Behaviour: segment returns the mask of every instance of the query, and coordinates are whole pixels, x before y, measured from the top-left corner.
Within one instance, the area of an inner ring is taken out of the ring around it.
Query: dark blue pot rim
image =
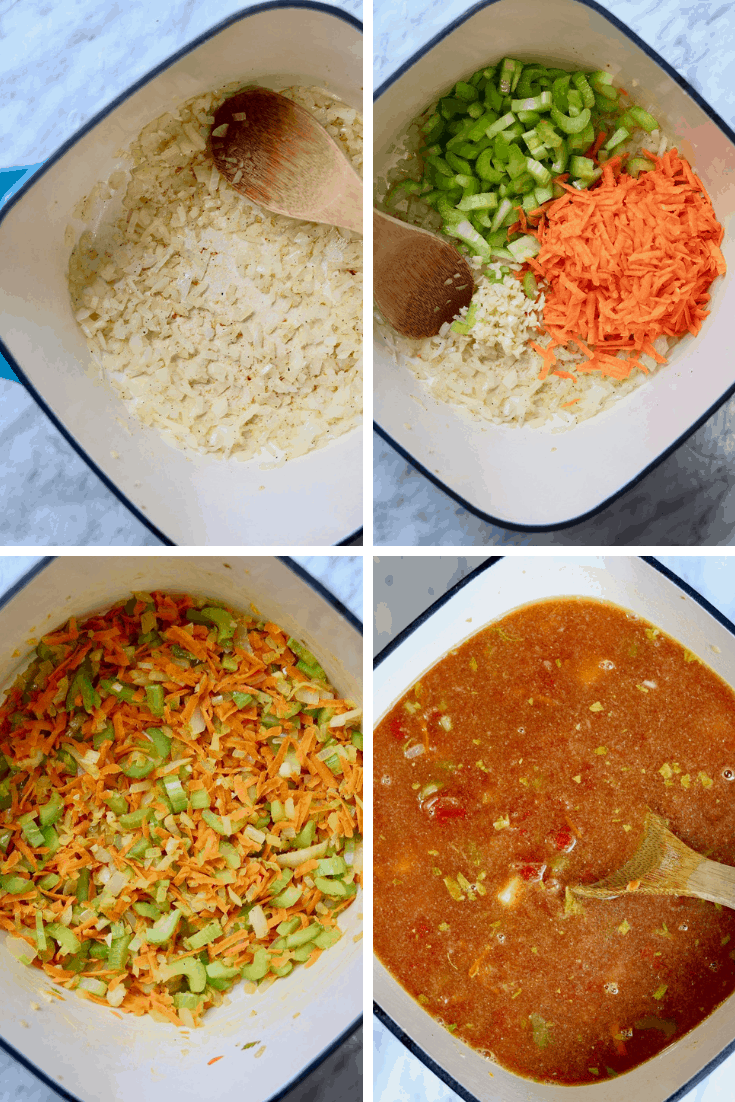
[[[421,626],[461,590],[490,568],[502,560],[504,556],[495,556],[489,558],[463,578],[408,625],[375,656],[373,663],[374,670]],[[373,1002],[373,1013],[385,1027],[418,1059],[465,1102],[481,1102],[438,1064],[394,1021],[378,1003]],[[660,562],[650,556],[641,556],[642,560],[661,574],[696,602],[735,637],[735,624],[704,597]],[[664,1102],[677,1102],[681,1099],[735,1051],[735,1038],[725,1048],[680,1088],[667,1098]]]
[[[595,507],[571,519],[544,525],[514,524],[485,512],[473,505],[430,471],[395,440],[375,421],[374,428],[378,435],[400,454],[402,458],[447,495],[478,519],[511,532],[539,533],[561,531],[593,518],[637,485],[694,434],[735,392],[734,382],[716,402],[681,435],[638,474]],[[735,146],[735,132],[676,70],[624,23],[594,0],[572,0],[598,13],[620,31],[649,57],[678,85],[686,92]],[[482,0],[452,22],[419,50],[384,81],[374,93],[375,101],[398,79],[445,38],[478,12],[500,1]]]
[[[42,176],[74,146],[78,141],[131,96],[172,65],[230,26],[254,15],[273,10],[303,9],[326,13],[347,23],[362,33],[362,23],[349,13],[315,0],[267,0],[221,21],[146,74],[94,116],[56,150],[7,202],[0,210],[0,224],[12,208]],[[176,546],[175,542],[156,526],[116,485],[95,462],[52,410],[28,378],[1,338],[0,352],[27,391],[78,455],[125,507],[155,536],[166,546]],[[337,544],[338,546],[356,537],[356,533]]]
[[[310,1063],[276,1094],[270,1097],[266,1102],[279,1102],[288,1092],[301,1083],[349,1038],[361,1025],[364,1017],[360,1014]],[[288,556],[276,556],[280,561],[331,605],[350,625],[362,635],[363,626],[360,620],[334,595],[299,565]],[[82,1102],[79,1098],[67,1091],[8,1042],[0,1035],[0,1047],[42,1082],[68,1102]],[[28,571],[0,596],[0,610],[54,561],[57,556],[46,556]]]

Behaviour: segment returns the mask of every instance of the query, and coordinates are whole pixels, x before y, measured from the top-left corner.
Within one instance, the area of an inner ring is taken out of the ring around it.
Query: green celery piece
[[[113,792],[106,797],[106,801],[111,811],[118,817],[128,813],[129,806],[128,801],[122,793],[118,792]]]
[[[80,951],[82,943],[70,929],[60,923],[51,923],[46,926],[46,934],[54,939],[59,946],[59,951],[61,955],[77,954]]]
[[[329,879],[321,876],[314,876],[314,883],[318,890],[330,898],[339,898],[348,896],[347,886],[342,881]]]
[[[44,835],[36,823],[34,818],[36,813],[32,812],[19,817],[18,822],[21,826],[23,835],[26,840],[31,847],[36,848],[44,846]]]
[[[146,728],[146,734],[152,743],[157,755],[164,760],[169,758],[171,753],[171,738],[165,734],[161,728],[155,727]]]
[[[135,912],[143,917],[147,917],[156,920],[161,917],[161,911],[159,907],[154,904],[146,902],[136,902],[132,905]]]
[[[20,894],[30,890],[34,886],[32,880],[11,874],[0,875],[0,890],[13,894]]]
[[[320,949],[328,949],[339,941],[342,935],[341,931],[337,927],[324,928],[314,941],[314,945]]]
[[[252,962],[243,966],[241,970],[244,979],[253,982],[263,979],[268,973],[270,966],[270,956],[268,952],[265,948],[259,947],[255,950]]]
[[[191,992],[179,992],[173,995],[174,1006],[178,1009],[182,1009],[195,1010],[199,1005],[201,1001],[201,996],[197,995]]]
[[[310,818],[293,841],[293,848],[298,849],[306,849],[312,845],[315,835],[316,823]]]
[[[125,684],[116,680],[102,680],[99,685],[110,694],[114,696],[119,700],[131,703],[137,688],[132,685]]]
[[[216,960],[212,962],[205,964],[205,969],[209,980],[213,979],[230,980],[240,975],[240,969],[238,968],[225,966],[222,961]]]
[[[164,714],[164,691],[162,685],[158,684],[146,685],[145,690],[148,707],[151,714],[157,717],[162,717]]]
[[[153,811],[149,808],[140,808],[133,812],[120,815],[119,820],[120,826],[127,831],[141,827],[143,822],[150,820]]]
[[[59,875],[55,873],[48,873],[37,882],[38,888],[43,891],[53,891],[55,887],[59,884],[61,879]]]
[[[186,810],[188,803],[187,797],[177,776],[167,776],[163,778],[163,783],[174,815]]]
[[[289,636],[287,640],[287,646],[308,668],[305,672],[313,671],[316,680],[326,681],[327,677],[325,672],[314,655],[301,643],[297,640]]]
[[[13,835],[13,831],[9,828],[0,829],[0,850],[6,852]]]
[[[129,945],[133,938],[132,933],[127,933],[116,937],[113,931],[113,936],[108,959],[108,966],[110,970],[117,971],[123,971],[127,962],[129,951]]]
[[[311,957],[315,946],[313,942],[309,942],[295,948],[292,952],[293,959],[299,962],[304,962]]]
[[[271,963],[270,968],[272,973],[279,977],[283,977],[289,974],[293,969],[293,965],[292,961],[288,961],[284,964],[277,967]]]
[[[293,917],[285,920],[278,925],[276,929],[278,934],[284,937],[299,929],[300,925],[300,919],[297,915]]]
[[[179,909],[175,909],[167,914],[160,917],[151,927],[146,930],[146,939],[150,944],[159,945],[164,943],[170,939],[175,932],[182,913]],[[190,946],[195,949],[198,946]]]
[[[234,823],[231,819],[229,831],[227,830],[221,817],[205,808],[202,812],[202,817],[207,824],[218,833],[225,836],[229,836],[236,833],[243,828],[246,822],[246,817]],[[194,805],[192,800],[192,807]]]
[[[205,989],[207,976],[204,964],[197,957],[188,957],[165,964],[161,967],[159,975],[163,979],[167,980],[177,975],[183,975],[187,978],[191,992],[198,993]]]
[[[278,908],[288,908],[295,905],[303,894],[302,890],[294,885],[289,885],[286,889],[276,896],[271,899],[271,904]]]
[[[220,663],[222,668],[231,672],[236,672],[239,668],[239,660],[233,655],[223,655]]]
[[[332,857],[319,859],[316,874],[322,876],[343,876],[347,871],[347,866],[343,857],[338,854]]]
[[[584,108],[578,116],[573,117],[563,114],[559,109],[552,105],[551,110],[551,116],[553,123],[567,134],[576,134],[584,130],[591,120],[590,108]]]
[[[253,699],[252,695],[250,694],[239,692],[232,692],[232,698],[239,710],[246,707],[252,703]]]
[[[303,945],[314,940],[323,931],[323,927],[318,923],[314,923],[304,928],[298,930],[286,936],[286,948],[291,949]]]
[[[222,928],[218,920],[214,920],[191,936],[184,939],[184,943],[187,949],[202,949],[202,948],[222,935]]]
[[[78,903],[87,902],[89,898],[90,878],[90,871],[89,867],[80,868],[76,886],[75,892]]]
[[[92,959],[106,960],[109,955],[109,947],[103,942],[95,942],[91,945],[89,954]]]
[[[63,802],[57,790],[54,790],[50,799],[46,804],[40,806],[38,810],[39,814],[39,820],[41,827],[52,825],[61,817],[64,807]]]
[[[237,621],[227,609],[216,607],[206,607],[200,611],[206,621],[213,623],[218,629],[217,643],[222,644],[232,639],[237,627]]]

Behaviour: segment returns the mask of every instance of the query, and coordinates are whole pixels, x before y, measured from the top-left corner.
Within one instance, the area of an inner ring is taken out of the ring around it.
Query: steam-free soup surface
[[[611,901],[576,900],[569,886],[598,879],[630,858],[642,838],[646,806],[667,818],[673,831],[694,849],[718,861],[735,864],[733,805],[735,770],[735,693],[692,653],[635,615],[601,601],[568,598],[527,605],[477,634],[422,677],[378,726],[375,742],[375,948],[382,961],[426,1010],[454,1034],[519,1075],[567,1085],[592,1082],[627,1071],[652,1056],[700,1022],[735,989],[735,913],[700,900],[627,895]]]

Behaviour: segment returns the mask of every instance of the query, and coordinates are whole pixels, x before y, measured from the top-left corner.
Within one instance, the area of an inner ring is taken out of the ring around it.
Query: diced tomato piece
[[[433,817],[440,823],[445,823],[454,820],[466,819],[466,811],[460,804],[457,798],[445,795],[438,798],[433,805],[430,812]]]
[[[562,852],[572,848],[575,840],[571,831],[567,829],[561,829],[554,834],[552,840],[556,849]]]
[[[519,875],[526,881],[541,881],[546,867],[544,863],[529,863],[519,867]]]
[[[451,806],[436,807],[434,818],[440,823],[445,823],[451,820],[466,819],[466,812],[464,808],[449,805]]]
[[[389,729],[392,736],[399,740],[403,740],[408,736],[404,728],[402,720],[400,717],[392,717],[389,722]]]

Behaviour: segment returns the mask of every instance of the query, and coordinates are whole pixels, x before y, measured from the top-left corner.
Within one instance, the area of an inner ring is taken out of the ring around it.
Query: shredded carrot
[[[644,151],[655,167],[635,178],[621,171],[621,157],[605,162],[600,183],[582,192],[557,179],[566,193],[546,208],[538,229],[541,251],[528,265],[550,285],[545,297],[543,323],[550,340],[545,348],[532,341],[528,342],[543,358],[539,379],[546,378],[555,362],[552,349],[577,343],[589,360],[573,367],[578,372],[596,371],[614,378],[626,379],[634,369],[647,370],[636,354],[644,353],[660,363],[667,361],[652,345],[659,336],[678,337],[689,331],[696,336],[707,314],[708,287],[727,268],[719,247],[724,234],[705,189],[675,148],[660,158]]]

